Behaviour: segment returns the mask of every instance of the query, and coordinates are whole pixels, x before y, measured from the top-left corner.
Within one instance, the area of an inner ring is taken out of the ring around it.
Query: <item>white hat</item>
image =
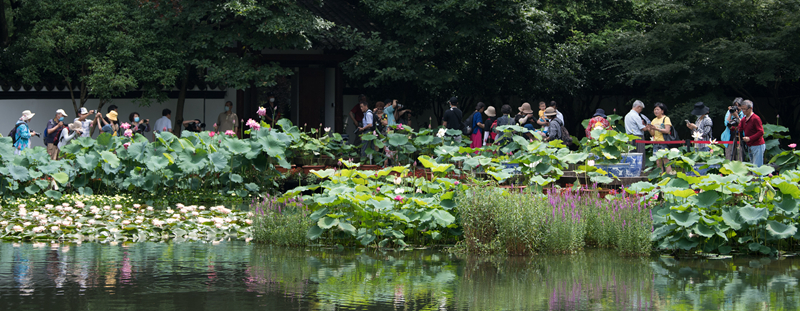
[[[26,110],[22,112],[22,118],[26,120],[28,120],[32,118],[35,114],[36,113],[32,113],[30,110]]]
[[[60,114],[65,117],[67,117],[68,116],[64,110],[63,109],[59,109],[55,112],[58,114]]]
[[[89,112],[87,108],[83,107],[81,107],[79,111],[80,116],[81,115],[88,114]]]

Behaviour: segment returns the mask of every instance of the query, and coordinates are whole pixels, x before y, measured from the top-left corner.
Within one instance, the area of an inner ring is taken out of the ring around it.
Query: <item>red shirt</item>
[[[610,123],[607,119],[600,116],[596,116],[589,120],[588,126],[585,130],[586,137],[592,139],[591,135],[591,131],[597,127],[601,127],[607,129],[607,130],[611,129]]]
[[[763,136],[764,132],[762,122],[759,116],[753,113],[748,117],[742,118],[740,122],[738,127],[739,131],[743,133],[744,137],[749,137],[749,142],[746,142],[747,146],[756,146],[765,144]]]
[[[360,104],[356,104],[355,107],[352,108],[350,112],[354,114],[355,118],[356,118],[355,122],[360,124],[362,121],[364,116],[364,112],[361,109],[361,108]]]

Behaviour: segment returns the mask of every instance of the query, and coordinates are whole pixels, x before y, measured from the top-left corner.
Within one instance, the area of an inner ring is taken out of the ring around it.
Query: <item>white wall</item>
[[[9,99],[0,101],[0,134],[7,135],[12,129],[24,110],[29,110],[36,114],[30,123],[31,129],[42,135],[49,119],[54,118],[56,109],[64,109],[68,115],[65,119],[66,123],[71,123],[76,117],[71,99]],[[184,120],[199,119],[208,125],[206,129],[211,130],[219,114],[224,111],[224,103],[229,100],[233,102],[235,112],[236,98],[236,89],[227,89],[225,99],[206,99],[198,98],[186,99],[184,111]],[[149,106],[140,106],[134,103],[132,99],[115,99],[103,107],[102,113],[105,114],[109,105],[113,104],[119,107],[119,117],[121,121],[128,122],[130,112],[138,112],[142,118],[150,119],[151,125],[160,117],[164,108],[169,108],[174,115],[176,111],[177,99],[170,99],[162,103],[153,103]],[[97,110],[100,101],[96,99],[91,99],[86,102],[86,108]],[[34,137],[31,141],[33,146],[43,146],[43,139]],[[100,134],[95,131],[94,137]],[[145,135],[150,139],[152,135]]]

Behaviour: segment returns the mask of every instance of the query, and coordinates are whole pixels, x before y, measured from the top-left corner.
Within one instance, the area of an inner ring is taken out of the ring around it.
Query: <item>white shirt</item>
[[[168,132],[172,130],[172,123],[170,119],[165,116],[163,116],[157,120],[156,121],[153,128],[154,132],[159,133],[163,132],[165,127],[166,128]]]
[[[642,115],[634,110],[631,110],[624,118],[625,129],[627,134],[639,136],[643,136],[644,134],[642,130],[644,129],[645,125],[642,124],[642,121],[645,121],[645,123],[650,123],[650,120],[646,117]]]
[[[59,150],[60,149],[61,149],[67,145],[72,139],[76,137],[77,132],[75,131],[71,134],[69,134],[69,130],[68,128],[64,128],[61,132],[59,141],[57,145]]]
[[[75,118],[73,122],[77,122],[81,123],[82,127],[82,132],[81,137],[91,137],[91,133],[90,128],[93,121],[94,120],[86,119],[84,121],[80,121],[79,118]]]

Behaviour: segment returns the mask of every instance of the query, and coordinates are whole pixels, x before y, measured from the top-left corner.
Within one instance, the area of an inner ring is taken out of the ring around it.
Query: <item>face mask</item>
[[[225,112],[230,111],[230,107],[229,106],[225,106],[225,111],[227,111]]]
[[[274,102],[275,100],[275,98],[270,98],[269,100],[270,102]]]
[[[61,117],[57,120],[62,121],[64,120],[64,117]]]
[[[134,122],[139,122],[140,120],[140,118],[139,117],[135,117],[134,120]]]

